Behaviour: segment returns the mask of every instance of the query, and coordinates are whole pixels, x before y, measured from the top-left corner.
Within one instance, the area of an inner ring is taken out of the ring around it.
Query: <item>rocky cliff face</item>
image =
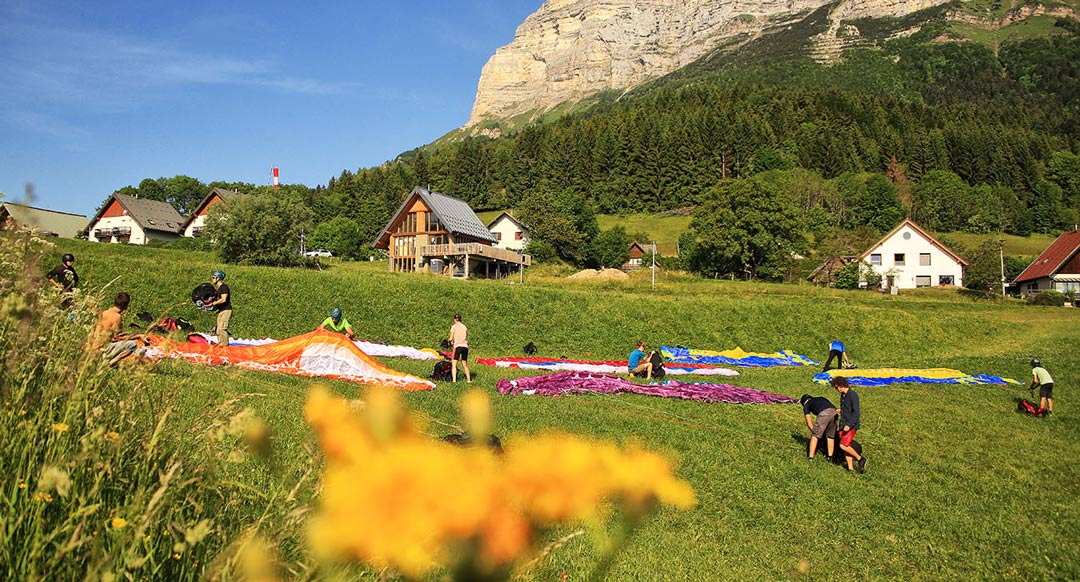
[[[720,42],[740,33],[754,34],[799,17],[834,0],[548,0],[518,27],[513,43],[498,49],[482,70],[475,102],[468,126],[489,119],[501,119],[532,111],[540,111],[608,89],[626,89],[681,68],[712,51]],[[829,43],[828,34],[841,34],[840,19],[879,16],[900,16],[942,3],[947,0],[842,0],[830,14],[836,25],[816,42]]]

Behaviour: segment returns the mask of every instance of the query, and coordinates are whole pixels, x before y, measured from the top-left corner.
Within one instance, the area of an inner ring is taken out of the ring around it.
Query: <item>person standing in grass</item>
[[[121,292],[114,297],[114,305],[100,313],[98,322],[89,339],[88,349],[102,349],[103,358],[107,359],[110,366],[134,355],[144,340],[144,336],[140,334],[122,334],[122,314],[127,308],[130,302],[129,294]]]
[[[47,279],[64,294],[61,303],[61,308],[65,309],[71,306],[74,289],[78,287],[79,279],[78,275],[74,267],[75,258],[73,254],[67,253],[62,256],[61,264],[56,267],[47,274]]]
[[[451,370],[452,381],[456,383],[457,373],[457,365],[460,360],[466,377],[467,382],[471,384],[471,373],[467,364],[469,348],[467,337],[467,328],[462,322],[462,316],[456,313],[453,318],[454,322],[450,328],[448,340],[452,348],[452,360],[453,364]]]
[[[646,346],[644,342],[639,340],[636,345],[636,349],[631,352],[628,358],[628,373],[632,376],[641,376],[643,373],[647,381],[651,381],[652,377],[653,367],[650,357],[646,355],[645,350]]]
[[[827,372],[830,368],[833,359],[836,358],[838,366],[842,369],[850,367],[850,361],[848,358],[844,344],[840,340],[835,340],[830,343],[830,349],[828,357],[822,372]]]
[[[812,397],[808,394],[803,394],[799,401],[802,405],[806,423],[811,432],[811,436],[808,451],[808,461],[813,461],[821,438],[826,438],[827,452],[827,460],[832,461],[835,451],[836,426],[837,408],[827,399],[823,397]]]
[[[840,411],[842,428],[839,433],[840,440],[839,444],[841,449],[846,455],[846,461],[849,472],[855,469],[853,464],[857,463],[859,473],[865,472],[867,462],[866,457],[860,454],[852,445],[856,433],[860,426],[861,414],[859,398],[856,392],[850,388],[847,377],[835,377],[830,380],[831,385],[841,394],[841,404]]]
[[[338,307],[332,308],[328,317],[317,327],[317,331],[321,331],[325,329],[338,333],[344,334],[348,339],[353,340],[355,336],[354,332],[348,320],[344,318],[342,310]]]
[[[1033,380],[1030,389],[1033,390],[1038,386],[1040,399],[1039,412],[1044,416],[1053,413],[1053,400],[1052,395],[1054,383],[1052,378],[1048,371],[1042,366],[1040,359],[1033,359],[1031,363],[1033,376]]]
[[[216,289],[216,296],[211,301],[205,304],[211,307],[217,312],[216,325],[216,332],[218,340],[218,345],[227,347],[229,344],[229,324],[231,320],[232,310],[230,288],[224,283],[225,273],[220,270],[214,270],[211,276],[211,282]]]

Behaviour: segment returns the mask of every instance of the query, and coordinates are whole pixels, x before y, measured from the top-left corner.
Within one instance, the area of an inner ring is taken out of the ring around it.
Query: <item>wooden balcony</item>
[[[531,266],[531,256],[519,254],[515,251],[497,248],[492,246],[478,243],[462,243],[456,244],[423,245],[419,247],[420,255],[424,257],[442,258],[465,255],[475,257],[483,257],[490,260],[495,260],[527,266]]]

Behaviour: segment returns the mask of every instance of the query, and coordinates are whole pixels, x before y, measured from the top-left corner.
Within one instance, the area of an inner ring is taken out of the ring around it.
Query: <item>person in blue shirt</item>
[[[823,369],[823,372],[827,372],[830,368],[833,359],[836,358],[838,365],[841,369],[849,368],[851,365],[846,352],[844,344],[840,340],[835,340],[830,343],[830,349],[828,358]]]
[[[631,352],[628,359],[628,373],[632,376],[639,376],[643,374],[649,382],[652,378],[653,366],[651,362],[651,353],[646,355],[645,350],[646,346],[643,341],[638,341],[636,349]]]

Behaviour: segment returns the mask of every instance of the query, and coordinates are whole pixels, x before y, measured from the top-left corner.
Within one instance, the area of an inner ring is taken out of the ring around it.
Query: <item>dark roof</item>
[[[1,205],[13,221],[25,228],[35,229],[64,238],[75,238],[77,233],[85,229],[88,223],[87,219],[84,215],[48,210],[4,201]]]
[[[869,247],[859,258],[861,260],[866,258],[872,251],[894,235],[905,225],[909,226],[925,238],[932,244],[951,257],[962,266],[967,266],[969,263],[958,255],[919,226],[910,219],[906,219],[884,236],[877,242]]]
[[[494,219],[488,223],[487,227],[489,231],[492,227],[504,217],[508,218],[510,221],[520,229],[527,232],[530,229],[508,211],[504,211]]]
[[[411,203],[414,197],[419,197],[447,231],[453,234],[458,234],[489,242],[493,244],[497,242],[496,238],[479,219],[471,208],[465,201],[417,186],[403,202],[399,208],[392,216],[390,220],[374,244],[387,243],[391,227],[402,213]]]
[[[106,202],[88,225],[88,229],[97,222],[110,205],[111,200],[115,199],[140,226],[144,230],[152,230],[179,234],[185,220],[173,206],[166,202],[139,198],[127,195],[114,194]]]
[[[1051,276],[1057,273],[1080,249],[1080,228],[1062,234],[1046,249],[1013,281],[1017,284],[1023,282]]]
[[[237,192],[215,187],[205,196],[186,219],[181,227],[181,231],[185,230],[190,223],[196,218],[213,197],[215,194],[222,199],[223,202],[227,202],[235,197],[243,196],[243,194]]]

